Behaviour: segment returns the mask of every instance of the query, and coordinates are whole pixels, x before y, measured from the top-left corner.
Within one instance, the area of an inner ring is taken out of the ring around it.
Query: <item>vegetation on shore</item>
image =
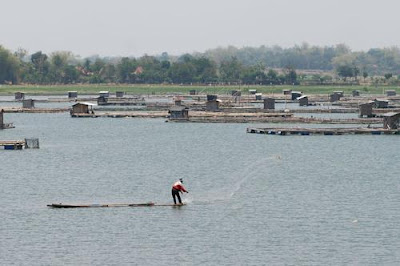
[[[120,85],[110,84],[106,84],[96,85],[92,84],[90,85],[31,85],[27,86],[21,85],[0,85],[0,95],[10,95],[16,92],[23,92],[29,94],[56,95],[66,95],[68,91],[76,91],[80,94],[98,94],[99,91],[108,91],[112,92],[121,91],[131,94],[155,94],[159,95],[176,94],[189,94],[191,90],[196,90],[197,93],[212,94],[230,94],[232,90],[240,90],[246,95],[250,89],[255,89],[261,93],[276,93],[281,94],[283,90],[288,89],[296,91],[300,91],[306,94],[329,94],[335,91],[344,91],[345,94],[350,94],[354,90],[360,90],[361,94],[383,95],[386,90],[395,90],[400,94],[400,87],[390,86],[290,86],[286,85],[272,86],[248,85],[240,85],[222,86],[216,85],[206,86],[188,86],[160,85],[137,84],[133,85],[119,84]]]
[[[38,51],[32,54],[23,49],[13,52],[0,45],[0,84],[68,85],[73,84],[164,84],[201,85],[216,84],[220,85],[233,84],[270,86],[275,85],[323,85],[328,86],[365,84],[374,86],[387,85],[396,86],[400,85],[400,49],[396,48],[371,49],[367,52],[353,52],[344,44],[328,47],[319,47],[303,44],[303,45],[285,49],[278,46],[253,48],[247,47],[239,49],[234,47],[219,48],[202,53],[186,54],[179,56],[171,56],[166,52],[160,55],[145,55],[139,58],[127,57],[102,57],[96,56],[83,59],[67,51],[58,51],[48,54]]]

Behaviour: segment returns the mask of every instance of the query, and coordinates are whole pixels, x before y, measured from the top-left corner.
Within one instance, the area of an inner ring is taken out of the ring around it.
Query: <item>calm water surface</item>
[[[0,203],[2,215],[0,222],[0,261],[2,265],[278,265],[400,265],[400,221],[399,136],[269,136],[244,133],[249,124],[232,124],[166,123],[161,119],[114,119],[110,118],[74,119],[67,114],[5,114],[6,122],[13,122],[17,128],[0,131],[0,140],[39,137],[41,147],[37,150],[10,151],[0,150]],[[183,197],[188,204],[181,208],[162,207],[139,208],[48,209],[45,204],[62,203],[172,202],[169,186],[181,176],[190,192]]]

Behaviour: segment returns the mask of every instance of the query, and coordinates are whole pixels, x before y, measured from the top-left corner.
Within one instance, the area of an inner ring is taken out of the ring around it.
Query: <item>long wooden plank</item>
[[[5,140],[7,141],[0,140],[0,146],[11,145],[24,145],[25,143],[25,141],[23,140]]]
[[[175,207],[179,207],[185,205],[185,203],[183,204],[157,204],[153,202],[150,202],[146,203],[126,203],[106,204],[61,204],[63,203],[55,204],[49,204],[46,206],[53,208],[92,208],[111,207],[154,207],[152,206],[161,207],[166,206]]]
[[[153,202],[150,202],[146,203],[129,203],[109,204],[61,204],[63,203],[55,204],[51,204],[47,205],[48,207],[57,208],[89,208],[108,207],[144,207],[153,206],[154,204]]]
[[[157,207],[169,206],[174,207],[180,207],[186,205],[186,203],[181,203],[183,204],[155,204],[152,206]]]

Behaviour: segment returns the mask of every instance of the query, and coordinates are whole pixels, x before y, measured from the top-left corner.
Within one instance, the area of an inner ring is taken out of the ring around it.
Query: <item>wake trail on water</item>
[[[227,185],[221,188],[210,191],[204,193],[202,197],[194,199],[190,199],[192,203],[204,204],[208,204],[213,203],[217,201],[228,201],[232,199],[238,191],[240,191],[243,185],[247,182],[260,176],[260,171],[264,171],[264,169],[276,164],[281,161],[281,157],[278,155],[268,157],[257,160],[249,164],[245,167],[235,174],[231,176],[233,178],[228,180]]]

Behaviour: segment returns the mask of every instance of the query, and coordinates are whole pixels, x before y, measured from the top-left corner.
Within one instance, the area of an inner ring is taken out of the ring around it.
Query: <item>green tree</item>
[[[74,83],[78,81],[79,79],[79,73],[75,66],[71,65],[66,65],[68,66],[65,66],[64,70],[63,83],[67,84],[72,83]]]
[[[391,78],[393,77],[393,74],[391,73],[388,73],[384,74],[384,75],[386,82]]]
[[[362,75],[363,75],[364,83],[365,81],[365,80],[368,76],[368,72],[364,69]]]
[[[36,83],[43,83],[46,81],[48,72],[49,70],[49,62],[47,61],[48,57],[48,56],[40,51],[37,52],[31,55],[31,61],[33,65],[32,81]]]
[[[67,69],[69,66],[69,61],[72,56],[71,52],[61,51],[57,52],[55,52],[51,54],[49,60],[50,62],[49,75],[47,78],[48,81],[52,82],[61,83],[65,83],[63,84],[69,83],[71,79],[70,78],[66,78],[67,72],[66,74]],[[71,72],[70,68],[69,70],[68,68],[69,73]]]
[[[338,75],[346,80],[348,78],[354,77],[354,67],[350,65],[339,65],[336,69]]]
[[[285,76],[285,83],[288,84],[298,84],[297,79],[297,74],[295,68],[291,66],[287,66],[284,70]]]
[[[266,84],[272,84],[270,85],[274,84],[273,85],[279,84],[278,74],[275,70],[271,69],[267,72],[266,77]]]
[[[134,82],[134,78],[133,74],[135,70],[137,67],[137,63],[135,59],[131,59],[127,57],[123,57],[119,63],[117,65],[117,79],[119,82],[126,83],[130,83]]]
[[[229,82],[239,82],[240,80],[241,73],[243,69],[243,66],[236,57],[233,57],[229,60],[221,62],[220,71],[220,77],[222,81]]]
[[[201,58],[194,59],[190,62],[195,66],[196,72],[194,79],[195,82],[203,83],[214,82],[217,80],[217,69],[216,64],[209,59],[204,57],[199,57]]]
[[[255,66],[245,67],[244,66],[241,75],[241,79],[243,83],[248,84],[267,84],[267,76],[264,71],[264,67],[261,63]]]
[[[196,74],[196,69],[194,65],[192,63],[188,62],[176,62],[169,68],[168,75],[172,82],[180,84],[181,83],[192,83]]]
[[[9,51],[1,46],[0,47],[0,84],[9,83],[15,84],[19,82],[19,79],[20,63],[17,57],[15,56]]]

